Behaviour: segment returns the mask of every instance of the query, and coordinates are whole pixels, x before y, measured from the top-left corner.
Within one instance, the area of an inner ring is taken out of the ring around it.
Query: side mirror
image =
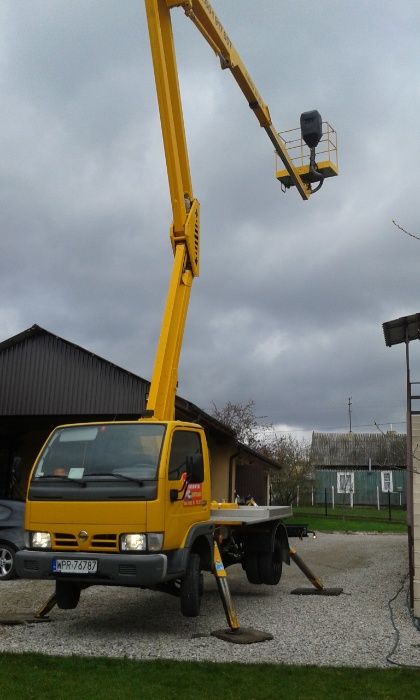
[[[204,467],[203,458],[202,454],[195,454],[187,457],[186,461],[187,475],[187,479],[189,483],[202,483],[204,480]]]
[[[186,472],[186,476],[183,487],[179,490],[175,489],[170,489],[170,501],[175,502],[183,499],[187,491],[188,485],[202,483],[204,480],[204,465],[203,458],[201,454],[188,455],[185,460]]]

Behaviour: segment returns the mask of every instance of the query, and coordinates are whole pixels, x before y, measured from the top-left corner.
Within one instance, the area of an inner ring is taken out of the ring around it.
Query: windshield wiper
[[[121,478],[130,481],[135,482],[142,486],[144,485],[144,480],[142,479],[138,479],[138,478],[123,474],[119,472],[115,472],[111,475],[116,477],[117,478]]]
[[[143,486],[145,480],[123,474],[119,472],[114,472],[106,474],[102,473],[95,473],[91,474],[91,473],[86,476],[91,477],[106,477],[101,480],[105,481],[109,478],[116,479],[121,479],[129,481],[136,483],[140,486]]]
[[[67,482],[73,483],[74,482],[78,484],[83,487],[87,486],[86,485],[86,484],[83,480],[79,479],[72,478],[62,475],[55,475],[51,474],[53,475],[47,475],[35,476],[33,481],[43,480],[46,479],[63,480]]]

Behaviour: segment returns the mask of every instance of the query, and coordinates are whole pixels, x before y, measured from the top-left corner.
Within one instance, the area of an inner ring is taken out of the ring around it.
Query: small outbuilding
[[[58,425],[78,422],[124,420],[136,420],[145,409],[149,382],[85,349],[34,324],[32,327],[0,343],[0,497],[24,498],[29,474],[36,456],[52,429]],[[236,490],[243,497],[251,494],[260,505],[268,504],[270,470],[280,468],[277,464],[238,442],[230,429],[189,401],[176,396],[176,418],[199,423],[205,428],[210,452],[212,480],[212,499],[220,501],[232,501]]]

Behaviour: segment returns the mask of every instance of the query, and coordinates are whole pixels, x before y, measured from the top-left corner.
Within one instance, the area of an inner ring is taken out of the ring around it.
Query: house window
[[[354,472],[350,472],[346,471],[347,472],[337,472],[337,493],[354,493]]]
[[[391,471],[382,471],[381,474],[381,478],[382,492],[393,492],[393,476]]]

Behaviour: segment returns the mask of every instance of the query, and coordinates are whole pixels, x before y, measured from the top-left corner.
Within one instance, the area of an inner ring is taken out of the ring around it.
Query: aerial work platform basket
[[[314,183],[319,179],[311,172],[310,163],[310,149],[303,139],[300,127],[281,132],[279,135],[284,142],[289,156],[300,176],[305,183]],[[322,136],[316,149],[316,170],[326,178],[338,175],[338,164],[337,133],[328,122],[322,121]],[[277,178],[285,188],[289,188],[293,184],[290,175],[286,169],[279,169],[282,164],[277,154],[275,155],[275,173]]]

